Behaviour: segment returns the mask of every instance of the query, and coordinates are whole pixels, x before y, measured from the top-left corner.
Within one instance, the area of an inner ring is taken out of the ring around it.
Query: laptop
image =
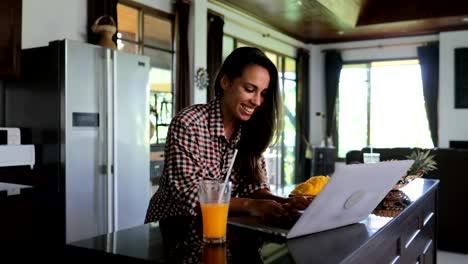
[[[413,160],[400,160],[398,161],[387,161],[370,164],[353,164],[349,165],[339,164],[336,166],[335,171],[331,176],[329,181],[306,209],[295,223],[290,229],[272,226],[265,224],[259,222],[258,218],[250,216],[229,217],[228,223],[233,226],[251,229],[272,235],[284,237],[288,239],[302,236],[336,228],[357,223],[367,218],[398,181],[400,177],[405,175],[407,171],[414,162]]]

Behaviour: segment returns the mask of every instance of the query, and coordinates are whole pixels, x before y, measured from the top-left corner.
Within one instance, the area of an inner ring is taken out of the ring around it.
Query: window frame
[[[133,1],[127,0],[118,0],[118,3],[125,5],[129,7],[137,9],[139,11],[138,18],[138,41],[131,40],[123,38],[118,38],[130,43],[138,45],[139,49],[138,48],[139,54],[143,54],[145,45],[146,46],[153,49],[173,53],[175,56],[175,36],[174,38],[175,30],[175,15],[173,14],[167,13],[163,11],[155,9]],[[173,38],[172,43],[172,50],[170,50],[147,44],[145,44],[143,39],[144,31],[144,14],[148,14],[154,17],[170,20],[172,25],[171,32]],[[143,49],[140,48],[143,47]]]
[[[118,0],[118,4],[121,4],[128,7],[138,10],[138,30],[137,34],[138,40],[136,41],[132,39],[121,38],[117,37],[117,40],[121,40],[135,45],[139,48],[137,54],[144,55],[145,48],[151,49],[164,52],[172,54],[171,55],[172,70],[171,75],[171,84],[172,104],[172,119],[175,112],[174,101],[176,90],[176,79],[175,72],[177,67],[176,60],[177,53],[176,49],[175,24],[175,15],[170,13],[165,12],[130,0]],[[172,44],[170,49],[159,47],[149,44],[145,44],[144,39],[144,22],[145,14],[160,19],[165,20],[169,20],[171,23],[171,32],[172,38],[171,42]],[[165,143],[150,143],[150,145],[165,145]],[[150,93],[151,96],[151,90]]]
[[[371,80],[371,63],[380,62],[393,61],[416,60],[420,61],[418,57],[398,57],[394,58],[390,58],[371,60],[365,59],[367,60],[355,60],[343,61],[342,67],[346,65],[361,64],[366,64],[368,69],[367,74],[367,91],[368,89],[367,96],[367,139],[366,143],[368,147],[370,145],[371,125],[371,85],[370,86]],[[336,153],[339,154],[339,135],[338,130],[339,124],[339,120],[336,121],[337,130],[337,134]],[[336,105],[337,111],[338,113],[339,107],[339,86],[338,87],[338,93]],[[346,157],[339,158],[337,154],[337,161],[342,162],[346,161]],[[338,81],[338,86],[340,84]]]

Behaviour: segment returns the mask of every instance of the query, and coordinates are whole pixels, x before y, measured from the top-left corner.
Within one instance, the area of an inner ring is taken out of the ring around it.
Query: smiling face
[[[222,106],[223,118],[226,121],[248,121],[254,113],[264,102],[264,97],[269,85],[270,77],[269,72],[264,68],[258,65],[249,65],[244,68],[241,76],[230,81],[226,75],[224,75],[221,80],[221,86],[224,92],[221,102]]]

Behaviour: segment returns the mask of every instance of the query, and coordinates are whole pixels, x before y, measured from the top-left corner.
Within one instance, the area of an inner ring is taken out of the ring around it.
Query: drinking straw
[[[221,200],[225,189],[229,180],[232,168],[234,164],[238,151],[238,149],[235,149],[232,160],[231,161],[230,165],[228,169],[226,177],[222,186],[221,191],[219,194],[218,203],[221,203]]]

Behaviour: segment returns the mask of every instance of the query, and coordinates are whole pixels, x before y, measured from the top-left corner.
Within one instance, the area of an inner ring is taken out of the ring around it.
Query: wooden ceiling
[[[370,39],[431,34],[452,30],[468,29],[468,0],[217,0],[252,16],[270,25],[279,31],[304,42],[317,44]]]

